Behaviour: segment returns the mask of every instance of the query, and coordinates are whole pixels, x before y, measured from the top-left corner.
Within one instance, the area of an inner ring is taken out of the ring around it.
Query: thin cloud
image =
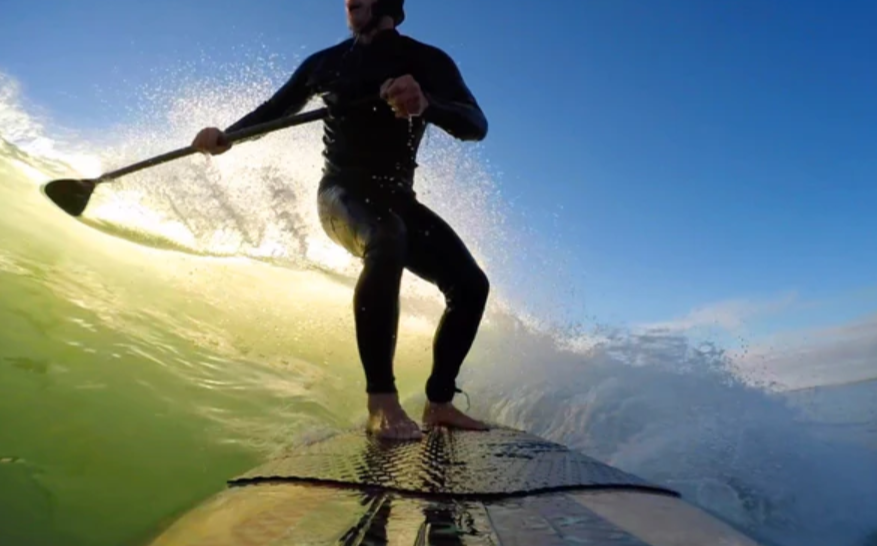
[[[860,381],[877,378],[877,313],[858,320],[828,327],[790,330],[767,336],[752,344],[748,343],[737,352],[728,354],[737,373],[748,381],[781,390]],[[795,311],[802,312],[829,305],[831,301],[802,301],[793,293],[787,293],[769,300],[740,299],[720,302],[695,309],[683,317],[661,322],[641,325],[636,329],[649,334],[687,336],[710,329],[730,334],[740,334],[752,321]]]
[[[821,385],[853,382],[877,378],[877,313],[865,318],[842,325],[825,328],[793,331],[774,336],[753,347],[746,354],[735,359],[734,364],[742,375],[755,381],[770,383],[781,389],[794,389]]]
[[[647,331],[682,333],[705,327],[718,327],[733,332],[743,328],[748,320],[758,317],[777,314],[786,311],[798,302],[797,296],[792,292],[771,300],[761,301],[746,299],[730,300],[709,305],[693,310],[686,316],[668,321],[641,325],[640,329]]]

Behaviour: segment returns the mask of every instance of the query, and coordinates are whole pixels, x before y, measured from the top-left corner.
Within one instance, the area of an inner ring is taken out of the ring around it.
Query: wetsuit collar
[[[357,40],[356,43],[363,46],[372,45],[385,42],[400,37],[400,33],[395,28],[379,30],[375,35],[373,35],[370,42],[368,43],[361,42]]]
[[[400,34],[397,29],[393,28],[388,29],[384,29],[379,31],[373,36],[372,41],[379,40],[394,38],[400,36]]]

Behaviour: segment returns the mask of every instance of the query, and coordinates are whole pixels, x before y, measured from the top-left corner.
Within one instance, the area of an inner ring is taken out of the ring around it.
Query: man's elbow
[[[446,103],[433,99],[424,114],[426,121],[440,127],[446,132],[458,140],[467,141],[480,141],[487,137],[488,129],[488,123],[485,116],[479,108],[457,103]]]
[[[487,136],[489,128],[489,125],[486,119],[482,117],[481,121],[477,126],[477,130],[474,132],[472,140],[478,142],[483,141]]]
[[[461,140],[465,141],[478,142],[483,141],[486,137],[489,129],[487,120],[482,116],[471,124],[463,134],[458,136]]]

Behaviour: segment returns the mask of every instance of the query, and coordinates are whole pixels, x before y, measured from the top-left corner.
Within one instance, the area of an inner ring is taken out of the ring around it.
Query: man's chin
[[[359,18],[353,17],[348,19],[348,28],[352,33],[357,34],[363,32],[363,30],[367,28],[369,22],[368,18],[360,20]]]

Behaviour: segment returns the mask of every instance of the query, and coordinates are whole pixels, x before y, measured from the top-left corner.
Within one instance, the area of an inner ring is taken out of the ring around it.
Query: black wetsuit
[[[460,367],[475,338],[490,290],[487,277],[452,228],[416,199],[413,185],[417,151],[427,123],[432,123],[460,140],[482,140],[488,131],[485,116],[464,82],[454,61],[443,51],[399,34],[396,30],[384,30],[367,45],[350,39],[309,56],[274,96],[225,131],[232,131],[300,111],[312,97],[321,95],[331,114],[324,122],[324,166],[318,201],[321,222],[329,237],[363,260],[364,268],[356,286],[354,305],[357,339],[369,393],[396,393],[393,368],[399,313],[400,282],[404,268],[435,285],[443,292],[448,303],[434,340],[433,370],[426,387],[427,398],[435,403],[452,401]],[[351,103],[371,96],[376,97],[385,80],[411,74],[420,85],[430,105],[421,117],[399,120],[383,101],[351,107]]]

